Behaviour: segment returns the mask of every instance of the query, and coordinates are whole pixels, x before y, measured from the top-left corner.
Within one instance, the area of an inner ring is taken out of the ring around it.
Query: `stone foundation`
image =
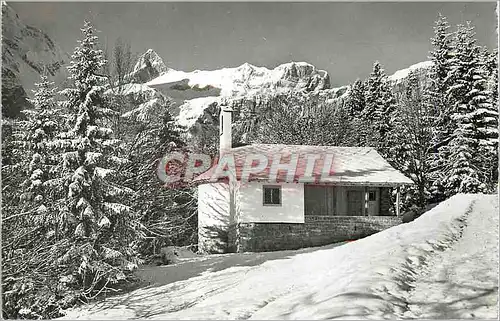
[[[240,223],[236,225],[230,227],[228,233],[228,249],[232,252],[254,252],[299,249],[299,248],[319,246],[349,240],[354,240],[368,236],[383,230],[402,223],[401,218],[392,216],[317,216],[305,215],[305,223]]]

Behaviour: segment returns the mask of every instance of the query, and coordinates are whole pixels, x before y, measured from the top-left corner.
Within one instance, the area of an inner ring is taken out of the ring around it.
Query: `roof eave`
[[[282,181],[278,182],[278,184],[283,183],[300,183],[320,185],[343,186],[359,186],[382,187],[398,187],[406,185],[412,185],[416,184],[413,181],[409,182],[350,182],[346,181],[326,182],[310,182],[312,183],[293,181],[294,182]],[[208,179],[206,180],[199,180],[194,182],[194,185],[198,185],[214,183],[223,183],[228,181],[224,180],[213,181]],[[269,179],[253,179],[248,182],[267,182]]]

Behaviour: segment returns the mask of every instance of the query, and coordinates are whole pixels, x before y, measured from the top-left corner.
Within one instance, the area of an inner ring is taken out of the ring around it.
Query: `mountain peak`
[[[152,49],[149,49],[139,57],[129,77],[133,82],[140,83],[145,83],[167,72],[169,69],[165,64],[160,56]]]
[[[239,65],[238,69],[254,69],[255,67],[255,66],[247,62],[243,63],[240,67]]]

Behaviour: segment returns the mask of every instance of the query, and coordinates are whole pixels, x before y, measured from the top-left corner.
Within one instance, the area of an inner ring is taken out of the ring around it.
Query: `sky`
[[[168,66],[177,70],[191,71],[198,69],[208,70],[238,66],[246,62],[259,66],[273,68],[282,63],[293,61],[306,61],[321,69],[328,71],[333,86],[348,84],[356,79],[368,76],[374,61],[379,60],[389,74],[415,63],[427,60],[435,20],[439,12],[446,16],[453,27],[468,20],[475,25],[479,44],[492,48],[496,47],[496,27],[495,2],[453,3],[405,2],[381,3],[346,3],[324,2],[320,3],[262,2],[205,3],[143,2],[58,2],[46,3],[9,2],[25,23],[42,29],[66,51],[71,53],[76,45],[84,19],[90,20],[99,31],[100,40],[111,48],[119,36],[130,44],[134,52],[141,53],[150,48],[156,51]]]

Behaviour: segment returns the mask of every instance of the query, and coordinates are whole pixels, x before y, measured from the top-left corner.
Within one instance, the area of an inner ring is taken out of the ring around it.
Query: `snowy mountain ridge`
[[[212,70],[200,70],[188,71],[176,70],[167,66],[159,55],[152,49],[147,49],[137,60],[131,73],[126,77],[130,83],[121,86],[117,91],[122,95],[133,97],[139,106],[134,110],[125,112],[122,117],[133,118],[139,121],[149,119],[148,111],[160,109],[159,105],[166,105],[176,119],[178,124],[190,129],[199,124],[213,121],[213,113],[217,113],[217,105],[226,104],[233,106],[249,106],[258,113],[259,107],[279,96],[291,93],[300,93],[306,96],[316,97],[323,101],[333,104],[347,97],[350,90],[350,84],[336,88],[331,88],[329,74],[324,70],[319,69],[307,62],[290,62],[279,65],[272,69],[245,63],[236,67],[228,67]],[[432,62],[424,61],[397,71],[388,77],[395,91],[401,90],[404,86],[404,81],[412,70],[424,80],[428,70],[432,66]]]
[[[122,113],[122,117],[143,121],[151,117],[148,113],[166,106],[177,119],[178,124],[190,129],[197,123],[203,122],[202,117],[207,115],[206,108],[216,106],[222,103],[235,104],[256,103],[265,102],[281,94],[300,91],[307,93],[317,93],[323,96],[327,94],[333,96],[345,93],[346,88],[329,89],[329,77],[326,71],[316,69],[313,65],[303,62],[293,62],[281,65],[272,70],[264,67],[257,67],[247,63],[237,67],[209,71],[199,70],[188,72],[176,70],[166,66],[160,56],[150,48],[138,58],[131,73],[126,76],[128,83],[109,89],[106,93],[112,95],[119,95],[131,98],[136,106],[134,110],[126,110]],[[213,108],[208,113],[214,112]]]
[[[197,70],[189,72],[175,70],[170,68],[159,76],[146,83],[146,85],[157,90],[167,97],[171,98],[178,111],[177,121],[181,126],[192,127],[203,114],[206,108],[216,103],[228,103],[232,101],[244,99],[254,100],[259,97],[263,99],[296,91],[317,93],[329,89],[330,85],[329,75],[326,71],[317,69],[312,65],[305,62],[292,62],[280,65],[273,69],[264,68],[245,63],[237,67],[224,68],[216,70]]]
[[[191,72],[179,71],[170,68],[166,73],[148,82],[147,85],[154,88],[162,89],[177,84],[186,83],[187,86],[204,90],[208,88],[218,88],[220,91],[220,95],[225,96],[239,97],[249,95],[254,95],[263,91],[271,89],[278,90],[290,90],[288,89],[315,91],[329,89],[330,86],[328,73],[323,70],[318,70],[311,64],[304,62],[291,62],[280,65],[272,70],[265,67],[258,67],[244,62],[241,66],[230,68],[224,68],[210,71],[204,70],[196,70]]]
[[[397,71],[388,77],[389,80],[393,82],[398,82],[402,81],[407,78],[410,72],[428,71],[433,65],[433,61],[424,61],[412,65],[406,68]]]
[[[328,101],[332,102],[340,98],[345,98],[349,91],[350,86],[344,86],[337,88],[330,88],[330,79],[328,73],[306,62],[289,62],[270,69],[245,63],[237,67],[232,67],[215,70],[198,70],[187,72],[164,67],[168,71],[161,73],[158,77],[148,81],[146,85],[159,91],[166,96],[172,98],[178,108],[177,120],[180,125],[190,127],[194,125],[199,118],[203,116],[205,109],[215,103],[229,103],[233,100],[250,99],[248,100],[263,99],[292,92],[302,92],[306,94],[316,94]],[[421,73],[423,77],[432,65],[431,61],[425,61],[397,71],[388,78],[396,89],[408,76],[411,71]]]

